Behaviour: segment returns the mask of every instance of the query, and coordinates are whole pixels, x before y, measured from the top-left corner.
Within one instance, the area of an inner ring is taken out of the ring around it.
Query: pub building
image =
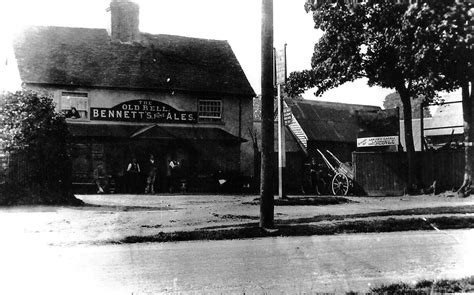
[[[72,155],[73,183],[76,190],[93,190],[94,170],[100,165],[113,177],[117,191],[126,191],[126,169],[132,158],[136,158],[141,170],[143,183],[148,160],[152,154],[157,163],[156,192],[166,192],[170,189],[170,161],[179,162],[179,178],[186,179],[188,190],[209,191],[213,189],[213,177],[217,172],[237,175],[250,176],[253,171],[253,150],[249,131],[252,127],[252,100],[255,94],[231,48],[227,41],[211,40],[170,35],[141,33],[139,29],[139,8],[136,3],[124,0],[113,0],[110,4],[111,30],[67,27],[29,27],[16,37],[13,45],[16,63],[23,87],[35,90],[46,91],[52,95],[58,111],[64,112],[72,138],[73,148]]]

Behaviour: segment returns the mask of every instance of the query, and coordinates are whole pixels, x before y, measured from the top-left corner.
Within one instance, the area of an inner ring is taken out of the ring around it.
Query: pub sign
[[[157,123],[184,123],[191,124],[197,122],[197,112],[180,111],[162,102],[151,100],[131,100],[117,105],[111,108],[91,108],[91,120],[108,121],[121,121],[134,122]]]

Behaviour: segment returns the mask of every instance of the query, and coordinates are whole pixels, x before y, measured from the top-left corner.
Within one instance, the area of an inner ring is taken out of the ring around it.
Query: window
[[[89,99],[87,93],[67,92],[62,92],[61,99],[60,108],[61,106],[61,111],[65,112],[67,118],[77,119],[81,118],[82,119],[88,119],[89,111]]]
[[[223,120],[222,119],[222,102],[219,100],[199,100],[198,112],[198,116],[200,121],[214,122]]]

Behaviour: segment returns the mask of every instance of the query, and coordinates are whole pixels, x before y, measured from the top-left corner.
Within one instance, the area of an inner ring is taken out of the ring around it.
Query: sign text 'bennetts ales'
[[[153,123],[197,123],[197,112],[181,111],[161,102],[150,100],[132,100],[117,105],[111,108],[91,108],[91,120],[114,121],[146,122]]]

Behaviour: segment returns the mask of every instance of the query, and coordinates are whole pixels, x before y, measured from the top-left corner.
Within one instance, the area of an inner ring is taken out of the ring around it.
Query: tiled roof
[[[138,137],[136,138],[159,139],[174,139],[197,140],[209,140],[231,142],[236,143],[245,142],[248,140],[233,135],[226,131],[219,128],[197,127],[182,127],[170,126],[148,125],[127,125],[95,124],[90,124],[72,123],[67,125],[73,137],[102,137],[125,138]]]
[[[461,141],[464,132],[463,123],[463,112],[461,103],[452,103],[439,106],[431,118],[424,118],[423,125],[424,132],[423,133],[424,137],[431,137],[432,139],[438,137],[456,141],[460,139]],[[421,150],[421,124],[420,119],[412,119],[412,129],[414,144],[417,151]],[[400,120],[400,138],[403,146],[405,146],[404,120]]]
[[[450,126],[463,126],[463,116],[462,103],[458,102],[456,103],[452,103],[446,102],[448,103],[438,106],[433,115],[431,120],[425,124],[425,128],[449,127]]]
[[[286,152],[301,152],[302,150],[300,146],[298,144],[295,138],[292,134],[288,127],[286,125],[285,130],[285,148]],[[258,143],[258,145],[261,149],[261,142],[262,138],[261,133],[261,126],[262,122],[260,121],[254,121],[253,125],[256,132],[257,139]],[[278,153],[278,126],[276,122],[274,125],[274,151]]]
[[[146,126],[126,125],[98,124],[89,124],[73,123],[68,124],[68,128],[70,132],[73,137],[103,137],[124,138],[128,138],[138,130]]]
[[[343,142],[347,142],[356,143],[359,127],[357,121],[356,111],[378,111],[382,108],[375,106],[349,104],[328,102],[312,100],[298,100],[294,101],[286,101],[291,109],[293,114],[308,137],[308,140],[320,141]]]
[[[14,43],[14,47],[22,81],[26,83],[39,83],[74,86],[105,87],[156,90],[177,90],[216,93],[224,93],[253,96],[255,94],[229,44],[225,41],[202,39],[168,35],[141,34],[141,42],[123,43],[111,40],[105,29],[70,28],[64,27],[30,27],[17,37]]]
[[[233,135],[226,131],[219,128],[197,127],[184,127],[162,126],[155,125],[154,127],[149,129],[144,132],[137,135],[138,138],[153,139],[175,139],[198,140],[215,141],[230,142],[237,143],[246,142],[247,140],[238,137]]]

